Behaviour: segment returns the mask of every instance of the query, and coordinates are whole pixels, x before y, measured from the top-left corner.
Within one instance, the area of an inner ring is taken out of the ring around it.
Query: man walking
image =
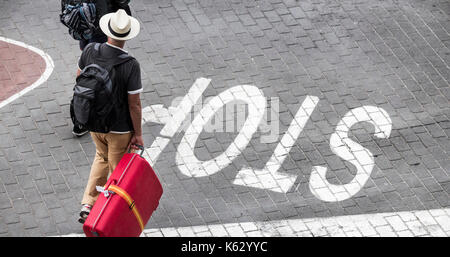
[[[122,157],[130,147],[133,149],[137,149],[136,145],[144,145],[142,135],[141,120],[142,116],[141,111],[140,93],[142,89],[140,69],[140,65],[136,59],[132,59],[115,67],[111,74],[112,86],[118,92],[113,95],[114,99],[117,104],[118,119],[111,128],[110,132],[104,133],[91,132],[91,136],[96,146],[96,154],[91,169],[90,174],[81,204],[82,204],[79,222],[84,223],[99,194],[96,189],[96,186],[104,186],[107,181],[109,175],[115,168]],[[108,36],[108,42],[101,44],[93,43],[86,46],[82,53],[78,63],[79,68],[76,75],[79,76],[82,70],[88,65],[109,62],[114,62],[121,56],[129,54],[123,49],[126,41],[133,38],[138,35],[140,28],[139,22],[134,18],[128,15],[123,9],[119,9],[117,12],[104,15],[100,20],[100,27],[104,34]]]

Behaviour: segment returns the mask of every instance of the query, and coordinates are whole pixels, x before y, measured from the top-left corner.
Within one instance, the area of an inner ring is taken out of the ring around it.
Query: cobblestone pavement
[[[144,91],[142,97],[145,113],[143,130],[148,156],[164,186],[164,193],[159,206],[144,230],[144,236],[212,235],[339,236],[449,236],[450,146],[449,140],[450,56],[450,2],[445,0],[423,1],[324,0],[302,1],[287,0],[205,1],[192,0],[168,1],[132,0],[132,13],[141,23],[141,35],[127,43],[127,49],[141,64]],[[54,62],[53,72],[45,82],[0,108],[0,236],[43,236],[78,235],[83,232],[77,220],[82,195],[95,149],[90,137],[73,138],[69,107],[80,50],[59,21],[59,0],[0,0],[0,36],[25,43],[46,52]],[[251,122],[232,124],[235,130],[230,132],[200,130],[213,113],[225,109],[235,117],[243,115]],[[274,106],[278,107],[271,124],[259,125],[261,114]],[[197,98],[207,107],[197,113],[190,109]],[[179,129],[185,115],[191,115],[192,125]],[[232,104],[237,101],[247,103],[243,111]],[[8,61],[0,54],[0,67]],[[2,71],[0,83],[7,78]],[[267,135],[275,131],[275,138]]]

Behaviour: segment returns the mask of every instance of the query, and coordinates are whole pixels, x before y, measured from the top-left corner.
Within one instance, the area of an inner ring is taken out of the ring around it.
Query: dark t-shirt
[[[113,87],[119,87],[116,96],[121,98],[116,102],[122,103],[118,105],[119,115],[119,119],[116,124],[112,127],[111,132],[124,132],[133,131],[133,127],[128,105],[128,94],[136,94],[142,92],[140,65],[135,58],[120,65],[115,68],[113,83]],[[124,50],[107,43],[102,43],[99,48],[99,53],[102,60],[111,63],[118,58],[118,56],[128,52]],[[99,64],[100,60],[96,58],[94,46],[95,43],[88,45],[83,51],[78,62],[79,69],[81,70],[87,65],[95,63]]]

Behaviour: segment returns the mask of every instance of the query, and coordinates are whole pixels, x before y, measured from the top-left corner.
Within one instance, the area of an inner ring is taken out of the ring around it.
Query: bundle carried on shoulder
[[[64,25],[69,29],[69,33],[74,39],[79,40],[89,40],[93,35],[97,26],[96,25],[96,6],[94,3],[87,1],[76,0],[72,1],[62,1],[62,12],[60,15],[60,22]]]

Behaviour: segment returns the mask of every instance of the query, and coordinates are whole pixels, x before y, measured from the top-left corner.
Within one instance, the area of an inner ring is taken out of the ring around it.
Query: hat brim
[[[127,36],[123,37],[118,37],[112,34],[109,29],[108,24],[111,17],[114,13],[109,13],[102,16],[99,22],[99,25],[103,33],[107,36],[114,39],[123,41],[131,39],[135,37],[139,34],[140,30],[140,25],[139,21],[135,18],[130,16],[131,24],[130,32]]]

